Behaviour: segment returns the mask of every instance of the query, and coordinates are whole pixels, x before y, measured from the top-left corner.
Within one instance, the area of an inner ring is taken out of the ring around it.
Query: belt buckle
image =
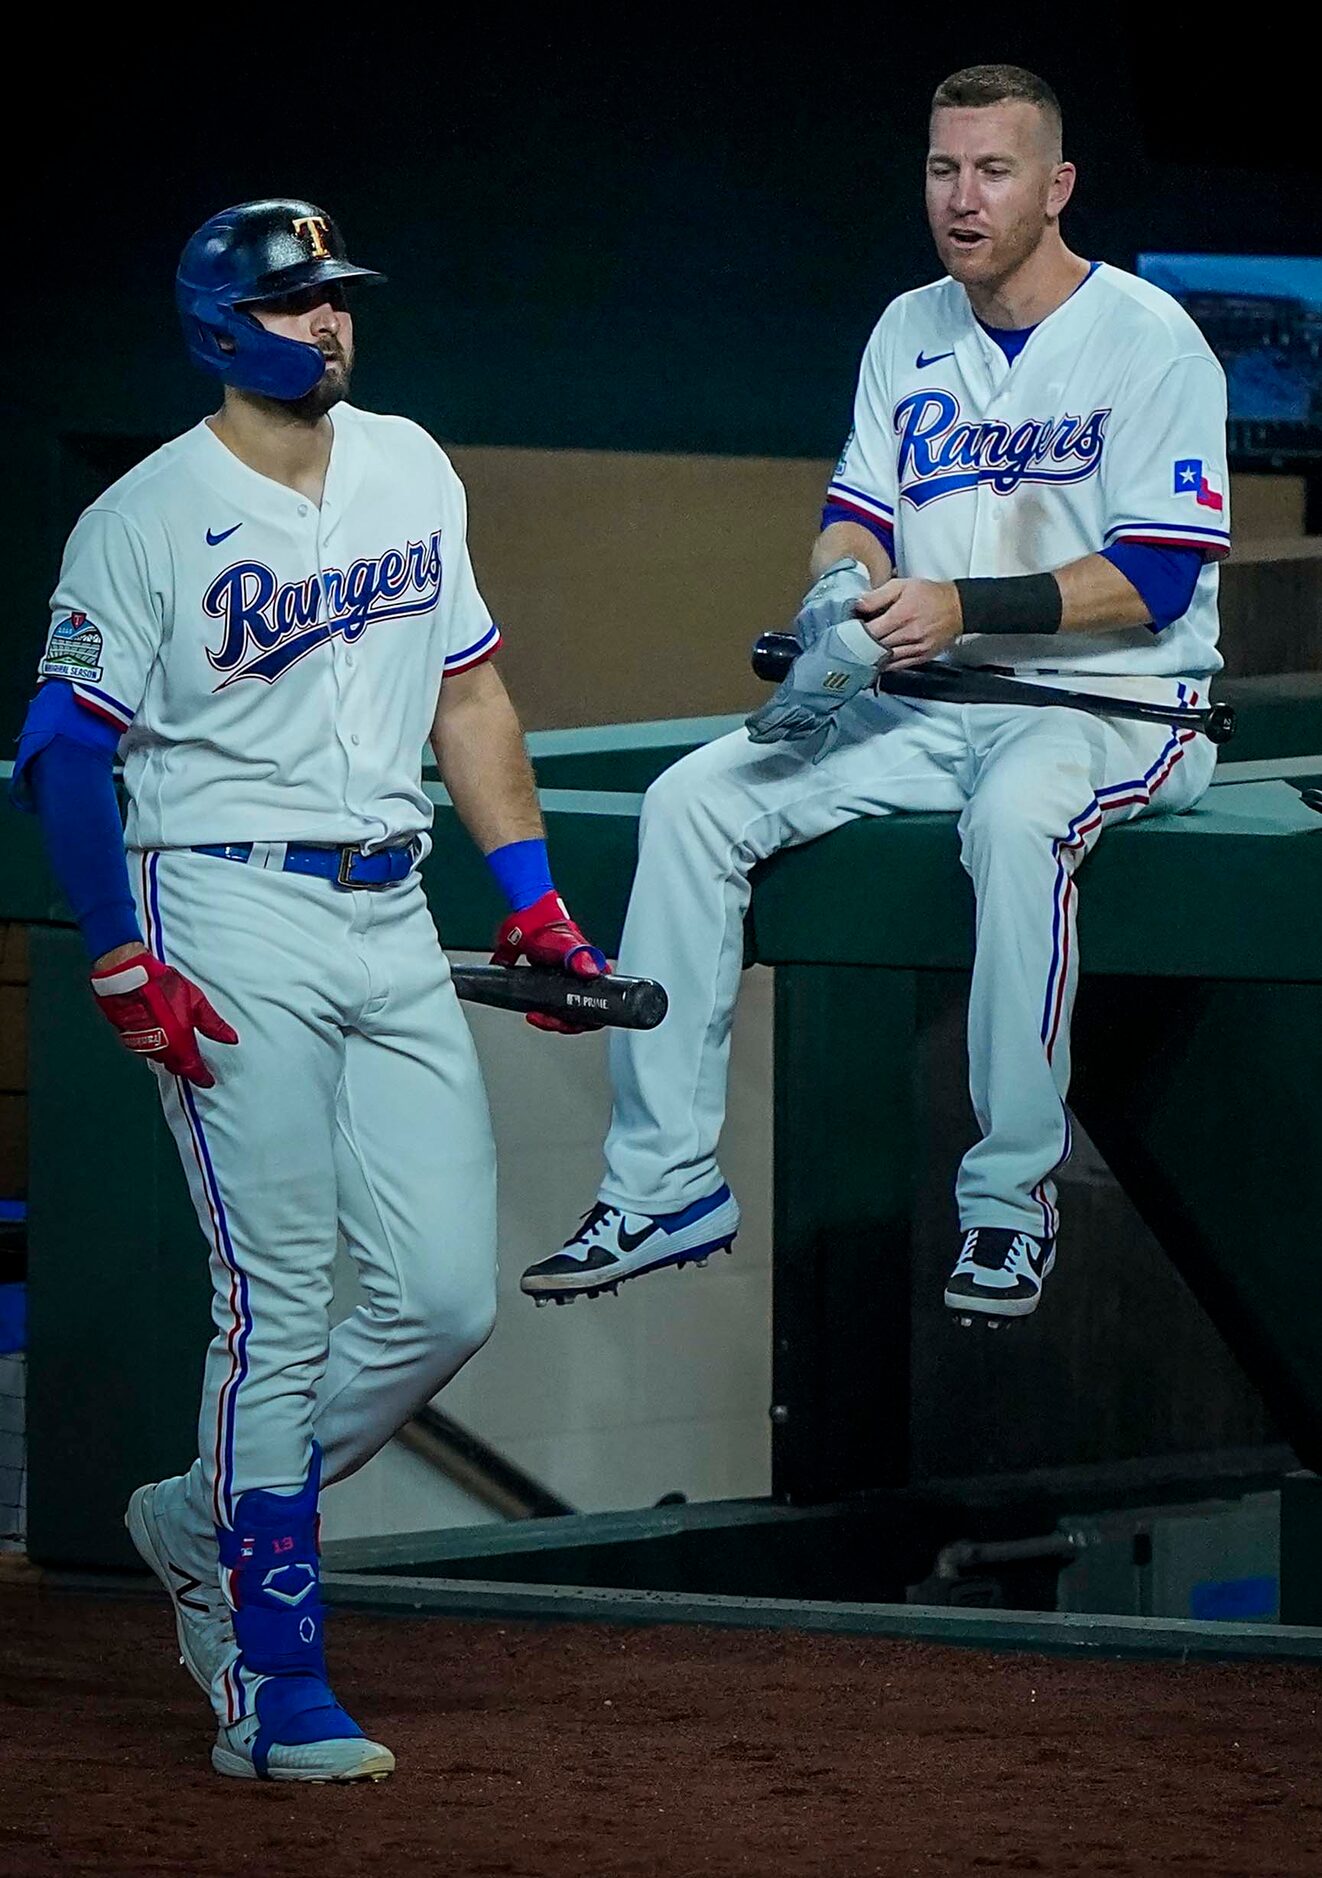
[[[345,889],[353,891],[380,891],[391,883],[387,880],[369,882],[352,878],[352,871],[355,861],[364,857],[361,848],[345,847],[340,850],[335,884]]]
[[[352,891],[381,892],[397,884],[405,875],[393,876],[388,872],[385,878],[377,881],[356,880],[352,878],[352,870],[355,860],[373,858],[364,854],[362,848],[346,847],[339,850],[339,859],[336,877],[337,885]],[[417,852],[417,841],[415,836],[407,845],[411,863]],[[385,857],[398,851],[396,848],[375,851]]]

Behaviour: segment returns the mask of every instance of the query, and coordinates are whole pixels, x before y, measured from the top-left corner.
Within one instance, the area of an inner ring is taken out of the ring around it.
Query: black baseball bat
[[[523,1013],[536,1012],[590,1025],[649,1030],[660,1024],[668,1009],[668,995],[659,981],[606,974],[582,977],[552,969],[530,966],[453,966],[451,976],[460,999]]]
[[[973,668],[927,664],[891,672],[881,667],[874,682],[875,690],[893,695],[962,704],[1053,705],[1081,710],[1097,716],[1147,722],[1194,730],[1220,746],[1234,735],[1235,711],[1229,704],[1214,704],[1204,709],[1174,707],[1039,684]],[[794,634],[767,631],[754,642],[751,663],[755,675],[773,684],[782,682],[802,648]]]

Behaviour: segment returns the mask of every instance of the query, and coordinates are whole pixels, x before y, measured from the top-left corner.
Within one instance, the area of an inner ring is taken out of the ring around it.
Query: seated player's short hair
[[[1046,115],[1059,141],[1062,129],[1062,112],[1058,96],[1046,81],[1027,69],[1009,64],[983,64],[962,69],[943,80],[934,93],[932,108],[981,108],[1012,101],[1032,103]]]

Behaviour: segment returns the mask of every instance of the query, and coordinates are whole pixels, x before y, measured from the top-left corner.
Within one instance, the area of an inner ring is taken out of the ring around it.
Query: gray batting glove
[[[819,760],[834,739],[837,715],[844,704],[870,685],[891,654],[868,634],[861,622],[852,617],[830,627],[813,646],[801,653],[771,699],[745,721],[750,738],[756,744],[806,740],[824,732],[813,761]]]
[[[808,590],[792,628],[805,648],[810,648],[829,629],[845,620],[855,618],[854,605],[859,596],[870,589],[873,583],[869,572],[861,561],[846,557],[835,562],[823,572]]]

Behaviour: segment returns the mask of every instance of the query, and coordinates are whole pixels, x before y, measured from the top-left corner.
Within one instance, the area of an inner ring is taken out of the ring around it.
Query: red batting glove
[[[582,977],[594,977],[610,972],[606,957],[589,942],[570,916],[560,896],[552,890],[506,919],[498,931],[492,964],[512,966],[522,957],[534,965],[567,971]],[[533,1027],[562,1034],[580,1034],[599,1025],[574,1023],[534,1011],[525,1018]]]
[[[213,1041],[232,1045],[238,1042],[237,1032],[219,1016],[201,990],[183,975],[145,950],[120,964],[91,973],[91,984],[100,1006],[127,1049],[160,1064],[164,1069],[201,1087],[212,1087],[215,1079],[199,1053],[196,1032]]]

